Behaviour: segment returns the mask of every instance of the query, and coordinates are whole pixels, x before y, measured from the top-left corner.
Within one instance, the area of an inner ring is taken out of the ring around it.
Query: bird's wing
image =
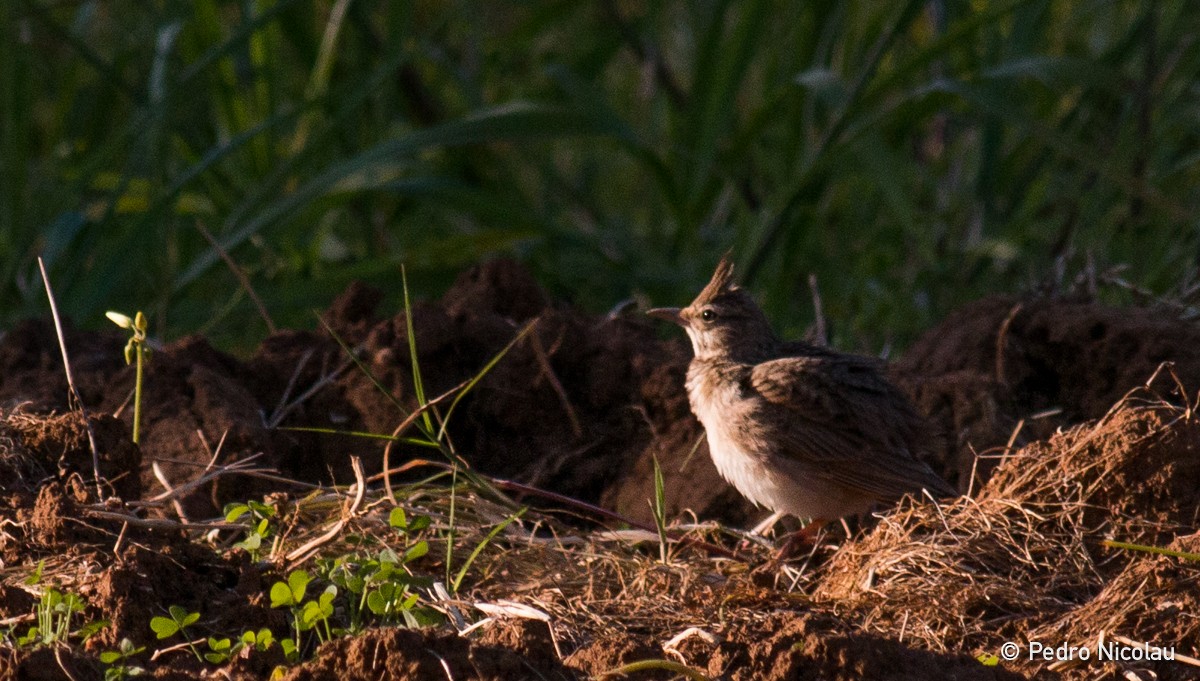
[[[925,488],[935,495],[951,496],[956,492],[915,455],[925,445],[928,437],[923,422],[902,394],[882,375],[882,362],[865,357],[824,352],[773,360],[759,364],[751,372],[749,387],[764,399],[770,409],[789,425],[779,430],[778,453],[803,463],[816,474],[840,485],[883,499],[891,499]]]

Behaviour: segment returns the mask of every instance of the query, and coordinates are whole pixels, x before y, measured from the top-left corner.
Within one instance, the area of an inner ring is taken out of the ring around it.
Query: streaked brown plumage
[[[709,284],[688,307],[652,309],[649,314],[684,326],[696,353],[689,366],[686,384],[692,409],[705,428],[712,458],[721,474],[754,503],[803,518],[824,521],[866,511],[876,502],[894,502],[907,493],[919,494],[923,488],[936,497],[956,495],[954,490],[917,457],[931,442],[926,424],[903,395],[884,377],[882,360],[843,353],[805,343],[779,341],[759,307],[746,292],[733,284],[733,267],[727,256],[718,266]]]

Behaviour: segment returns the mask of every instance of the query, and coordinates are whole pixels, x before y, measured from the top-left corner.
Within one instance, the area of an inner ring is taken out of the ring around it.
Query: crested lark
[[[924,489],[934,496],[956,496],[956,492],[916,456],[931,444],[926,425],[905,397],[884,377],[882,360],[839,352],[802,342],[784,342],[777,338],[760,308],[745,291],[732,284],[733,266],[726,255],[703,291],[687,308],[658,308],[647,313],[683,326],[695,350],[687,372],[686,386],[692,411],[705,428],[711,456],[720,474],[754,504],[814,521],[798,538],[807,538],[826,521],[866,511],[876,502],[891,502]]]

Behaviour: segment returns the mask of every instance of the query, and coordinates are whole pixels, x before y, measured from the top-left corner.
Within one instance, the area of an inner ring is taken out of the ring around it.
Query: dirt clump
[[[903,625],[909,638],[928,648],[991,652],[1007,641],[1039,640],[1083,644],[1096,630],[1077,623],[1095,621],[1099,610],[1110,616],[1118,592],[1131,603],[1143,601],[1131,591],[1104,593],[1119,583],[1129,587],[1131,569],[1146,577],[1146,561],[1133,554],[1103,547],[1105,538],[1156,545],[1192,531],[1198,506],[1200,426],[1190,412],[1157,399],[1148,391],[1123,402],[1101,421],[1077,426],[1046,441],[1036,442],[1006,458],[975,500],[961,499],[949,505],[911,504],[887,515],[863,538],[847,543],[824,568],[814,593],[819,601],[845,614],[867,631],[885,635]],[[1129,621],[1192,649],[1200,647],[1195,628],[1168,630],[1150,619]],[[1126,603],[1117,613],[1139,609]]]
[[[965,491],[973,473],[977,486],[988,478],[1000,457],[975,459],[979,452],[1000,453],[1011,438],[1017,447],[1052,435],[1058,428],[1100,417],[1129,391],[1147,382],[1163,362],[1170,362],[1184,386],[1200,386],[1200,328],[1161,308],[1117,308],[1080,298],[992,296],[962,306],[920,337],[893,366],[895,378],[913,397],[918,407],[941,426],[953,451],[947,453],[944,477]]]
[[[481,681],[515,681],[539,679],[574,679],[553,656],[539,655],[523,656],[509,647],[501,647],[438,630],[424,631],[395,628],[371,629],[356,637],[340,639],[322,647],[315,658],[292,669],[284,677],[285,681],[325,681],[356,680],[373,681],[382,677],[418,681],[443,681],[447,678]]]

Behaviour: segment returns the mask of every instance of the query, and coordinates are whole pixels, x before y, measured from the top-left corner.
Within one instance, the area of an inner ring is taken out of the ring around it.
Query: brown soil
[[[598,518],[537,493],[518,500],[539,507],[490,544],[468,575],[458,607],[472,622],[484,617],[469,604],[515,602],[537,609],[540,619],[498,616],[462,637],[448,625],[423,629],[377,628],[331,641],[286,671],[286,678],[570,679],[591,677],[641,659],[668,659],[721,679],[1113,678],[1149,669],[1163,679],[1192,678],[1196,669],[1179,663],[1087,663],[1067,668],[1026,660],[986,667],[979,659],[1008,640],[1090,644],[1105,636],[1176,646],[1180,654],[1197,655],[1200,629],[1195,619],[1197,568],[1178,558],[1106,548],[1103,538],[1200,551],[1200,425],[1177,386],[1200,386],[1200,330],[1157,309],[1118,310],[1083,301],[994,297],[965,306],[924,336],[893,367],[893,376],[944,433],[941,470],[973,498],[942,505],[904,503],[849,539],[836,532],[790,575],[750,574],[769,551],[742,549],[741,559],[678,544],[668,565],[659,564],[656,543],[640,547],[595,534]],[[24,322],[0,338],[0,616],[16,635],[0,638],[0,679],[103,677],[98,655],[126,637],[148,649],[135,660],[161,678],[191,678],[218,670],[180,650],[149,659],[160,643],[146,624],[173,604],[201,613],[196,635],[231,635],[264,627],[286,636],[292,619],[267,594],[289,567],[284,559],[258,562],[231,545],[241,534],[180,529],[179,522],[209,522],[228,502],[267,498],[282,519],[278,557],[319,533],[338,516],[339,501],[312,511],[310,486],[353,483],[355,457],[370,476],[382,470],[384,442],[350,433],[390,434],[417,405],[405,315],[379,316],[380,292],[353,285],[323,315],[330,330],[281,330],[246,358],[234,358],[194,336],[155,350],[148,368],[141,445],[130,442],[133,369],[123,364],[120,336],[67,329],[67,342],[106,481],[97,496],[87,429],[69,402],[52,324]],[[690,349],[638,315],[595,317],[551,301],[519,266],[499,260],[468,270],[439,300],[415,303],[411,316],[425,392],[430,399],[463,385],[507,347],[507,353],[453,410],[447,429],[455,450],[478,472],[612,509],[635,521],[649,522],[654,459],[663,465],[668,517],[747,526],[763,516],[718,477],[681,387]],[[82,595],[89,604],[83,620],[107,619],[111,624],[82,645],[12,648],[45,585]],[[459,536],[459,562],[508,511],[471,492],[459,510],[479,514],[479,526]],[[243,655],[219,668],[229,679],[266,679],[283,660],[278,650]],[[360,539],[388,531],[376,485],[343,534]],[[444,500],[421,482],[432,469],[423,465],[392,477],[431,515]],[[229,473],[189,487],[207,471],[240,461],[275,472],[269,476]],[[428,448],[396,444],[390,466],[441,456]],[[445,544],[435,534],[422,570],[441,575]],[[701,525],[692,537],[738,551],[738,540]],[[662,644],[692,626],[704,631],[665,651]],[[1165,360],[1175,364],[1129,398]],[[677,678],[661,668],[629,678]],[[178,505],[152,499],[179,487]],[[24,583],[40,561],[42,583]],[[355,350],[360,366],[349,360],[338,339]]]

